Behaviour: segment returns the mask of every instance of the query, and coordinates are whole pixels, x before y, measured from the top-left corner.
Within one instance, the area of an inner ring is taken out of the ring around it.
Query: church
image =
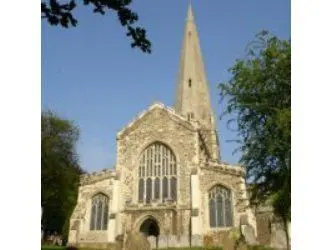
[[[203,246],[205,238],[210,237],[213,241],[220,235],[244,224],[253,230],[253,235],[257,235],[256,217],[250,207],[245,182],[245,169],[240,166],[222,163],[215,117],[211,104],[208,84],[196,26],[191,4],[188,9],[181,53],[176,102],[172,108],[159,103],[154,103],[140,114],[117,134],[116,144],[117,152],[115,168],[107,169],[97,173],[82,175],[76,205],[70,221],[68,244],[80,246],[95,246],[104,247],[114,244],[118,237],[124,237],[131,232],[142,232],[147,236],[153,248],[193,246]]]

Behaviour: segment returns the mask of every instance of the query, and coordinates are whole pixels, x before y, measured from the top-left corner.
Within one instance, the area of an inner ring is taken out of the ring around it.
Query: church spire
[[[180,65],[178,83],[177,98],[175,108],[178,112],[186,116],[190,119],[197,119],[206,129],[215,129],[214,119],[210,101],[209,88],[205,72],[203,60],[201,51],[197,29],[195,24],[193,10],[190,2],[188,9],[184,34],[180,61]]]
[[[180,65],[178,82],[177,97],[175,107],[176,111],[184,115],[189,119],[193,119],[199,121],[201,125],[200,135],[203,139],[209,154],[209,158],[215,160],[220,160],[219,145],[215,123],[214,114],[211,105],[208,82],[205,71],[204,66],[197,29],[195,24],[193,10],[190,2],[188,9],[183,40],[180,61]]]
[[[192,8],[191,1],[189,4],[187,16],[187,21],[194,21],[194,18]]]

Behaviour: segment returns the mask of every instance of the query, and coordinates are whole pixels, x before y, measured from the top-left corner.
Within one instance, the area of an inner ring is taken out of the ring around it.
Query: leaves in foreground
[[[44,111],[41,117],[41,189],[41,204],[43,209],[42,222],[45,237],[49,234],[56,232],[65,236],[68,229],[68,223],[72,212],[76,204],[80,173],[84,173],[78,163],[78,157],[76,151],[76,144],[79,137],[79,130],[72,122],[61,118],[49,111]]]
[[[131,47],[137,47],[145,53],[151,53],[151,42],[147,38],[146,31],[144,28],[133,26],[139,19],[137,13],[133,12],[128,6],[131,4],[132,0],[83,0],[83,6],[93,6],[93,13],[97,13],[103,15],[108,11],[114,11],[118,16],[119,21],[121,25],[125,27],[127,31],[126,35],[132,39]],[[47,20],[50,25],[58,26],[59,25],[66,28],[73,27],[77,26],[78,22],[76,18],[73,14],[74,9],[77,8],[77,0],[71,0],[67,3],[61,4],[59,0],[49,0],[48,2],[44,1],[41,2],[41,18]]]
[[[252,201],[261,202],[274,199],[275,212],[281,216],[286,216],[290,218],[290,207],[291,137],[291,48],[289,40],[281,40],[265,31],[258,34],[255,40],[248,45],[246,58],[237,60],[230,70],[232,76],[229,81],[219,85],[221,98],[228,102],[222,115],[232,115],[236,117],[228,122],[235,122],[240,140],[239,149],[242,153],[241,162],[247,169],[247,176],[251,184],[251,195]]]

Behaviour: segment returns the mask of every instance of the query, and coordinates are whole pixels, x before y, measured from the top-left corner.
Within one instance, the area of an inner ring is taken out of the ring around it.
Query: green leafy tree
[[[66,237],[68,228],[68,222],[76,203],[80,174],[84,173],[78,164],[78,159],[76,151],[76,143],[79,137],[79,129],[70,121],[62,119],[50,111],[43,111],[41,117],[41,204],[43,209],[42,224],[46,236],[55,232]]]
[[[93,6],[93,12],[104,15],[108,11],[113,11],[117,13],[120,22],[127,30],[127,36],[131,37],[132,41],[130,46],[140,48],[143,52],[147,53],[151,53],[151,42],[147,39],[146,32],[144,28],[133,26],[139,19],[138,15],[127,7],[131,4],[132,0],[82,0],[84,6]],[[65,3],[60,3],[60,0],[49,0],[48,2],[44,1],[41,2],[41,18],[48,21],[49,24],[57,26],[59,25],[63,27],[67,28],[71,26],[74,27],[78,24],[78,20],[74,17],[73,12],[74,9],[77,8],[77,2],[81,2],[77,0],[69,0]]]
[[[221,98],[226,101],[227,105],[222,115],[232,115],[228,122],[230,126],[231,122],[236,124],[240,146],[237,150],[242,152],[241,162],[247,169],[247,180],[251,182],[251,201],[263,202],[271,201],[275,214],[282,218],[285,225],[287,239],[289,239],[287,224],[290,220],[291,166],[291,50],[290,40],[281,40],[265,31],[257,35],[255,40],[248,45],[246,58],[236,61],[229,71],[232,75],[230,81],[219,84]]]

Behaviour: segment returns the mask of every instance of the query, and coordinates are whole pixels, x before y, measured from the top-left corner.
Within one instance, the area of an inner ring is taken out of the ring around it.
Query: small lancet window
[[[194,119],[194,113],[191,112],[187,114],[188,121],[189,120]]]
[[[191,77],[188,81],[188,85],[190,89],[192,85],[192,82]]]

